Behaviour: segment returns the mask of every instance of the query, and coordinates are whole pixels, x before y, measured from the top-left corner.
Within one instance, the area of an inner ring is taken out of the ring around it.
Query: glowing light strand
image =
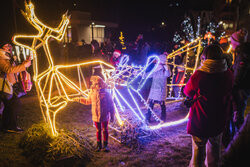
[[[180,87],[185,85],[185,83],[175,84],[173,79],[175,74],[175,71],[177,67],[185,69],[184,70],[184,81],[187,76],[187,71],[191,71],[193,72],[189,74],[191,75],[196,69],[199,61],[199,56],[201,48],[201,38],[198,38],[196,39],[182,47],[174,51],[168,55],[167,59],[166,64],[171,65],[173,66],[172,71],[172,75],[170,79],[170,84],[168,84],[166,85],[170,88],[168,94],[168,99],[172,99],[172,98],[176,99],[180,98],[181,89],[179,89],[177,97],[172,97],[173,87],[174,86],[180,86]],[[179,65],[175,64],[175,56],[182,54],[186,53],[185,58],[184,65]],[[188,67],[189,59],[190,55],[189,53],[191,50],[196,51],[195,58],[195,63],[193,67]],[[169,62],[169,59],[173,59],[172,62]]]

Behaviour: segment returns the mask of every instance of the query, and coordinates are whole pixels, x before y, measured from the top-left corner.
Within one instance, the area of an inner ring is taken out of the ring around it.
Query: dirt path
[[[186,134],[186,123],[180,125],[161,129],[158,133],[160,136],[153,137],[142,145],[144,148],[138,151],[120,144],[110,138],[110,145],[111,153],[96,153],[94,159],[86,166],[92,167],[96,166],[97,167],[114,167],[125,166],[129,167],[134,166],[153,167],[162,166],[187,167],[191,156],[191,141],[190,136]],[[83,130],[92,142],[95,143],[95,129],[92,125],[90,109],[90,106],[86,106],[76,103],[70,103],[64,110],[59,112],[57,116],[58,128],[69,129],[67,130],[75,129],[79,129]],[[5,134],[1,132],[0,135],[0,166],[32,166],[22,154],[22,150],[18,146],[21,134]],[[22,98],[22,110],[18,119],[20,127],[27,129],[33,124],[43,120],[37,99],[35,96],[31,96]],[[168,112],[166,117],[170,120],[183,117],[188,110],[178,105],[171,105],[167,107]],[[70,165],[74,167],[74,164]]]

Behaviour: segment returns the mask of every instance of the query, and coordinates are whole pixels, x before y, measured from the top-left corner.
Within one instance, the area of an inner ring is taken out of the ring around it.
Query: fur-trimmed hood
[[[2,49],[0,49],[0,59],[5,59],[9,60],[10,58],[10,57],[6,55],[6,51],[5,51]]]

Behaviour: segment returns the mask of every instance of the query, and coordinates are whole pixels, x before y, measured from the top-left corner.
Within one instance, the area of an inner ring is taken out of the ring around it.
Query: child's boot
[[[103,145],[104,143],[104,147],[103,151],[105,152],[109,152],[110,150],[108,147],[108,143],[109,142],[105,141],[104,141]]]
[[[96,153],[97,152],[101,151],[102,147],[102,143],[103,142],[99,141],[97,143]]]
[[[151,111],[149,109],[146,115],[146,121],[147,123],[151,123],[151,119],[150,121],[151,117]]]
[[[161,118],[160,119],[164,122],[166,122],[166,107],[164,102],[162,102],[161,107],[162,112],[161,113]]]
[[[166,122],[166,114],[162,114],[160,119],[162,120],[160,121]]]

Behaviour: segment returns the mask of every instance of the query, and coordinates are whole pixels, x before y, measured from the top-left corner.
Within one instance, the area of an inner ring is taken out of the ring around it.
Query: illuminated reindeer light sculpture
[[[76,68],[78,69],[83,66],[92,65],[99,65],[102,69],[107,66],[109,69],[101,71],[105,79],[105,81],[110,74],[106,71],[110,72],[114,70],[114,67],[101,61],[83,62],[83,63],[68,65],[54,65],[51,53],[49,47],[49,40],[52,38],[58,41],[62,40],[66,31],[69,21],[70,16],[67,15],[67,12],[63,15],[60,23],[57,28],[52,28],[42,23],[36,16],[34,12],[34,6],[30,1],[29,3],[25,2],[25,13],[23,10],[22,13],[31,25],[38,31],[38,35],[18,35],[14,36],[13,41],[15,44],[26,48],[33,52],[33,60],[34,80],[36,87],[42,113],[45,121],[50,124],[53,135],[57,135],[56,124],[55,120],[57,112],[66,106],[68,102],[77,95],[71,92],[75,90],[78,94],[87,96],[87,88],[83,91],[81,87],[76,84],[71,80],[63,74],[62,70],[72,68]],[[38,56],[37,50],[40,48],[43,50],[46,56],[44,60],[48,60],[48,68],[42,71],[39,71]],[[30,44],[25,44],[19,40],[30,40],[33,42]],[[84,80],[82,72],[81,74]]]

